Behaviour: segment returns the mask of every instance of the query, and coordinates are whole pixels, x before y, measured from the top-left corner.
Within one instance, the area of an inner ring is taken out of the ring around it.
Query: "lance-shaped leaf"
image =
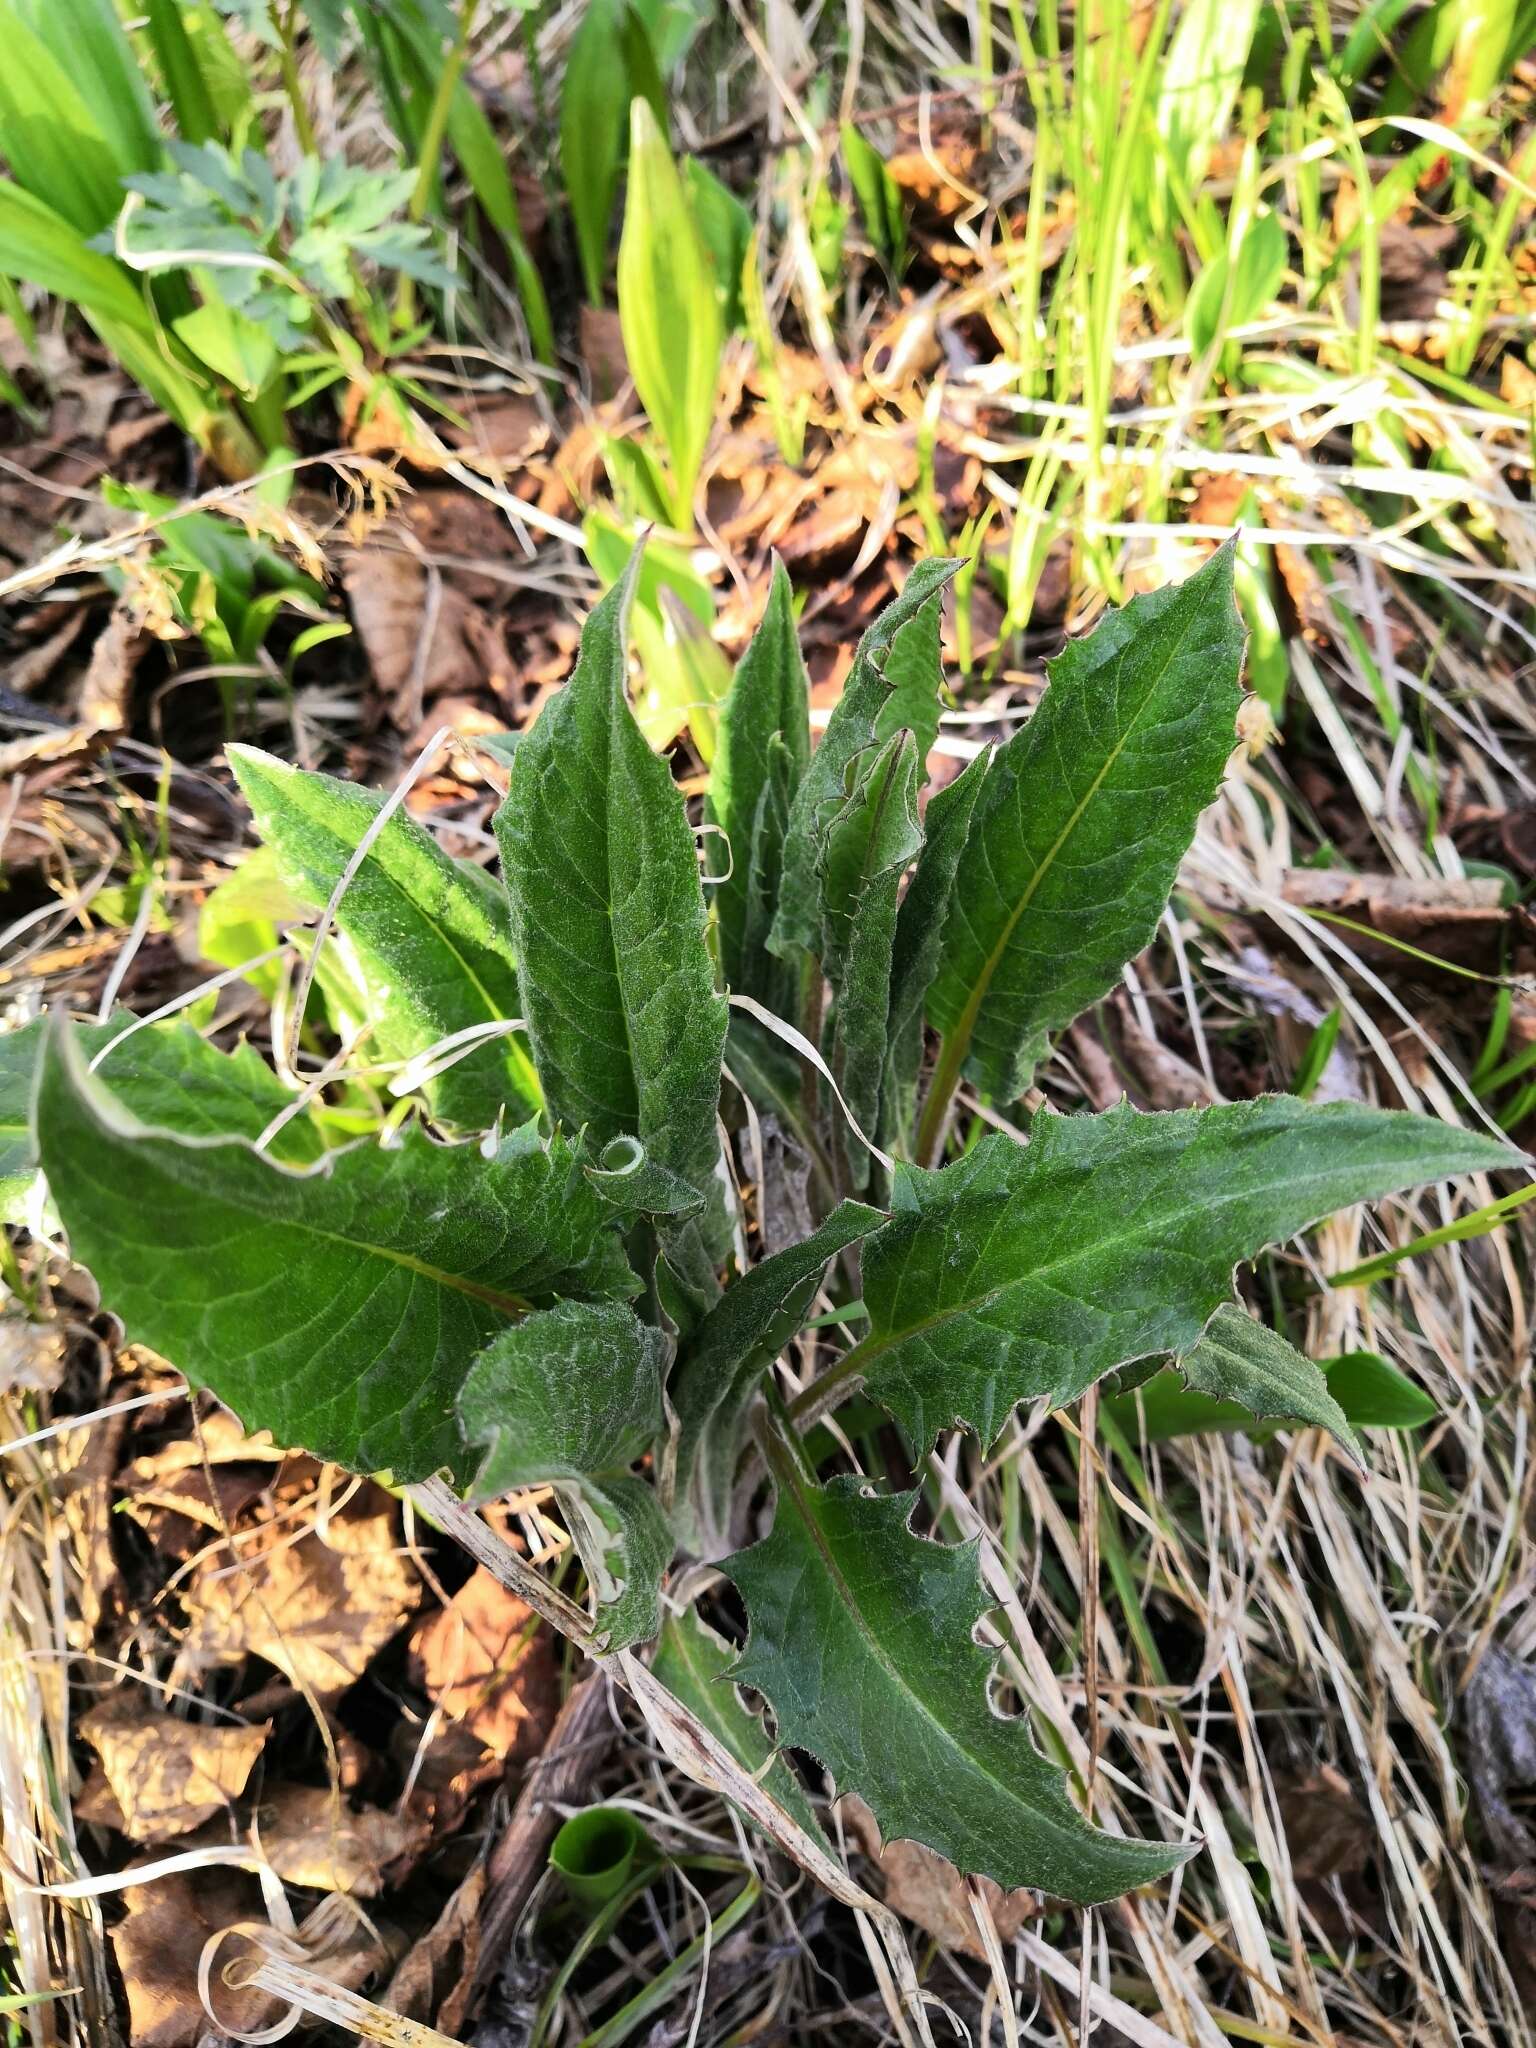
[[[473,1363],[458,1397],[458,1415],[465,1440],[480,1455],[472,1492],[483,1499],[530,1486],[555,1485],[599,1598],[598,1622],[615,1650],[651,1638],[660,1626],[659,1587],[674,1546],[652,1487],[628,1470],[656,1441],[663,1428],[662,1379],[668,1347],[662,1332],[641,1323],[625,1305],[563,1302],[502,1331]]]
[[[691,1499],[705,1548],[713,1548],[728,1518],[731,1484],[741,1447],[744,1418],[765,1370],[794,1337],[832,1259],[883,1222],[882,1211],[846,1200],[811,1236],[767,1258],[733,1281],[682,1348],[670,1393],[680,1427],[676,1465],[678,1496]]]
[[[942,590],[962,565],[955,560],[937,559],[917,563],[899,596],[875,620],[861,640],[842,692],[796,792],[785,847],[779,906],[770,943],[778,954],[814,953],[820,942],[821,913],[817,869],[827,826],[846,800],[846,772],[854,757],[905,728],[917,734],[923,760],[931,745],[939,716],[938,607]],[[919,617],[931,605],[931,617]]]
[[[864,1248],[863,1281],[871,1328],[844,1368],[898,1417],[913,1443],[926,1449],[937,1431],[958,1420],[990,1444],[1016,1402],[1041,1397],[1066,1403],[1118,1366],[1148,1355],[1192,1350],[1217,1306],[1230,1298],[1234,1266],[1340,1208],[1453,1174],[1514,1166],[1520,1155],[1486,1136],[1424,1118],[1347,1103],[1316,1105],[1270,1097],[1200,1110],[1145,1115],[1124,1105],[1098,1116],[1035,1115],[1025,1147],[994,1134],[954,1166],[937,1173],[907,1172],[896,1191],[900,1212]]]
[[[882,1091],[880,1137],[884,1145],[910,1151],[917,1084],[922,1064],[924,1003],[935,972],[952,908],[955,878],[978,799],[993,756],[983,751],[955,779],[930,797],[923,821],[923,845],[898,913],[891,968],[886,1068]]]
[[[426,830],[398,810],[386,822],[340,899],[334,924],[354,956],[368,1000],[369,1050],[387,1059],[408,1060],[457,1031],[516,1020],[520,997],[504,897],[482,868],[450,858]],[[263,840],[274,848],[284,883],[308,903],[324,908],[385,800],[378,792],[295,768],[251,747],[231,746],[228,755]],[[516,1122],[538,1111],[541,1097],[525,1041],[515,1035],[494,1038],[450,1066],[427,1090],[435,1115],[464,1130],[489,1130],[504,1107]]]
[[[731,1673],[736,1651],[704,1623],[693,1608],[683,1614],[666,1617],[651,1663],[652,1674],[691,1712],[794,1821],[818,1843],[826,1841],[808,1795],[788,1763],[779,1758],[760,1718],[742,1703]]]
[[[139,1026],[126,1010],[104,1023],[76,1026],[75,1038],[87,1060],[106,1054],[99,1076],[137,1120],[200,1136],[234,1135],[256,1140],[295,1102],[295,1096],[247,1043],[230,1053],[218,1051],[182,1020]],[[0,1035],[0,1215],[23,1198],[39,1167],[32,1127],[32,1103],[49,1026],[39,1017],[20,1029]],[[267,1148],[271,1156],[291,1165],[312,1162],[325,1150],[321,1133],[307,1112],[299,1112],[274,1131]]]
[[[1234,739],[1243,638],[1232,596],[1232,551],[1227,547],[1189,581],[1133,600],[1056,658],[1038,711],[997,754],[961,861],[940,966],[928,998],[928,1018],[946,1035],[940,1077],[966,1072],[999,1101],[1014,1098],[1043,1049],[1046,1035],[1065,1026],[1113,985],[1123,967],[1152,937],[1200,815],[1217,791]]]
[[[916,806],[922,765],[913,733],[899,731],[887,742],[850,762],[848,796],[828,825],[820,862],[822,913],[821,961],[835,998],[832,1065],[853,1120],[865,1134],[876,1130],[885,1060],[893,951],[902,878],[923,844]],[[844,1146],[851,1186],[860,1190],[869,1183],[869,1153],[851,1131],[844,1132]]]
[[[666,449],[672,473],[674,526],[684,533],[692,528],[694,492],[713,425],[725,326],[709,252],[699,232],[693,201],[678,173],[651,105],[638,96],[631,102],[628,182],[617,272],[619,313],[626,360],[646,413]]]
[[[1037,1752],[1025,1721],[1000,1717],[987,1698],[992,1658],[973,1638],[987,1607],[974,1544],[945,1546],[920,1539],[907,1527],[917,1494],[871,1498],[852,1476],[818,1487],[782,1459],[774,1460],[780,1495],[769,1538],[730,1559],[724,1567],[744,1595],[750,1626],[748,1645],[732,1675],[762,1692],[773,1707],[781,1742],[809,1750],[831,1771],[840,1793],[856,1792],[868,1803],[886,1839],[912,1838],[948,1857],[962,1872],[988,1875],[1007,1889],[1026,1886],[1085,1903],[1107,1899],[1162,1875],[1182,1861],[1189,1850],[1122,1839],[1095,1831],[1068,1798],[1065,1773]]]
[[[721,714],[706,806],[707,819],[719,828],[705,843],[719,936],[721,967],[727,987],[773,1006],[778,985],[765,993],[758,929],[765,910],[770,927],[776,906],[785,820],[783,807],[798,786],[810,757],[808,679],[797,639],[790,583],[782,563],[775,560],[767,608],[758,628],[736,668]]]
[[[1364,1452],[1322,1369],[1279,1334],[1229,1302],[1216,1311],[1199,1342],[1177,1362],[1188,1388],[1219,1402],[1236,1402],[1256,1418],[1295,1421],[1321,1427],[1335,1436],[1363,1468],[1366,1464]]]
[[[525,1132],[511,1135],[489,1161],[476,1146],[441,1146],[411,1127],[389,1148],[366,1142],[331,1154],[307,1171],[281,1168],[241,1139],[193,1138],[142,1124],[87,1071],[79,1049],[61,1019],[45,1046],[34,1112],[39,1155],[75,1257],[88,1268],[132,1339],[148,1344],[230,1405],[250,1428],[270,1428],[277,1440],[359,1470],[389,1469],[402,1481],[427,1477],[460,1454],[451,1409],[470,1359],[509,1318],[558,1295],[615,1295],[635,1285],[601,1202],[563,1139],[543,1149]]]
[[[729,985],[732,992],[750,995],[779,1017],[792,1019],[799,1011],[801,977],[794,961],[779,958],[771,951],[770,942],[779,899],[794,792],[803,769],[796,765],[793,751],[781,735],[775,734],[768,744],[766,775],[752,823],[747,852],[747,892],[741,942],[741,980]]]
[[[650,1159],[706,1194],[719,1156],[716,1119],[727,1012],[715,989],[698,864],[683,800],[665,763],[645,744],[626,696],[626,618],[639,555],[624,578],[590,613],[574,676],[546,705],[513,757],[508,798],[495,820],[512,910],[523,1005],[550,1114],[574,1130],[585,1126],[598,1146],[624,1134],[640,1139]]]

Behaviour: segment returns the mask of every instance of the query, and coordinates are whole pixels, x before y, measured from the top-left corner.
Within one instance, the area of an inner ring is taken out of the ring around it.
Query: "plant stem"
[[[293,117],[296,137],[302,154],[310,157],[318,154],[317,140],[305,101],[298,67],[295,26],[299,0],[291,0],[276,23],[280,64],[285,90]]]
[[[864,1370],[870,1359],[885,1347],[884,1341],[870,1334],[861,1340],[839,1358],[834,1365],[808,1386],[789,1404],[786,1413],[789,1422],[798,1426],[808,1425],[820,1417]]]
[[[945,1035],[941,1047],[940,1058],[928,1091],[914,1147],[914,1161],[920,1166],[929,1166],[940,1146],[950,1103],[959,1080],[966,1052],[966,1040],[959,1032]]]
[[[425,217],[437,175],[453,99],[459,84],[466,58],[478,0],[465,0],[457,33],[440,72],[418,146],[417,176],[406,210],[411,222],[419,222]],[[400,328],[409,326],[415,312],[415,286],[410,276],[403,271],[399,277],[394,312]]]
[[[437,171],[454,95],[457,91],[467,55],[479,0],[464,0],[458,32],[440,73],[418,148],[417,180],[408,205],[408,218],[418,223],[426,213]]]

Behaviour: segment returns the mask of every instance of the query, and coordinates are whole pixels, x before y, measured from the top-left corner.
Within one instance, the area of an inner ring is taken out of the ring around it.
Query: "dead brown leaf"
[[[529,1608],[480,1567],[447,1604],[419,1623],[411,1638],[411,1672],[443,1714],[460,1722],[500,1760],[518,1760],[540,1753],[558,1705],[558,1680],[551,1637]]]
[[[408,1559],[399,1554],[396,1506],[380,1488],[367,1483],[341,1509],[295,1540],[291,1524],[277,1523],[240,1545],[232,1565],[227,1546],[215,1551],[182,1591],[189,1624],[177,1668],[193,1674],[211,1666],[237,1664],[250,1654],[262,1657],[295,1683],[322,1696],[337,1694],[361,1676],[374,1654],[397,1633],[421,1599],[421,1581]]]
[[[1325,1765],[1277,1785],[1278,1807],[1284,1821],[1292,1872],[1298,1882],[1319,1881],[1362,1873],[1370,1861],[1376,1837],[1375,1827],[1346,1778],[1331,1766]]]
[[[1508,1868],[1536,1863],[1536,1834],[1527,1815],[1517,1808],[1514,1795],[1536,1793],[1536,1667],[1492,1644],[1481,1653],[1462,1694],[1458,1718],[1461,1738],[1457,1748],[1465,1775],[1474,1790],[1496,1861]]]
[[[100,1755],[103,1774],[120,1813],[122,1829],[136,1841],[157,1843],[185,1834],[228,1809],[243,1790],[271,1732],[269,1723],[253,1725],[195,1723],[156,1705],[135,1687],[114,1693],[81,1718],[80,1729]]]
[[[839,1809],[858,1843],[882,1873],[886,1903],[947,1947],[984,1960],[985,1952],[969,1903],[964,1879],[944,1857],[912,1840],[898,1840],[881,1847],[878,1828],[869,1809],[855,1796],[846,1796]],[[1006,1893],[991,1879],[981,1879],[981,1887],[1001,1941],[1006,1945],[1026,1921],[1039,1916],[1043,1907],[1034,1893],[1022,1890]]]
[[[417,556],[389,543],[387,536],[348,555],[342,578],[352,615],[380,693],[396,726],[414,732],[425,704],[443,695],[464,695],[488,688],[501,697],[511,690],[513,666],[501,623],[468,595],[464,589]]]
[[[442,2031],[459,2032],[480,1952],[480,1920],[486,1882],[485,1864],[478,1862],[449,1898],[435,1923],[418,1939],[396,1969],[382,2000],[388,2009],[404,2017],[435,2025]]]
[[[228,1927],[265,1918],[256,1882],[242,1875],[217,1869],[169,1876],[123,1892],[128,1915],[111,1933],[113,1948],[127,1997],[132,2048],[199,2048],[210,2025],[198,1991],[198,1967],[208,1939]],[[265,1993],[220,1985],[215,1994],[217,2016],[225,2028],[254,2032],[275,2022],[282,2009]]]
[[[285,1883],[371,1899],[402,1879],[428,1842],[429,1828],[414,1816],[371,1806],[353,1807],[346,1798],[328,1788],[289,1783],[261,1800],[252,1817],[264,1854]]]
[[[1346,919],[1370,931],[1349,930],[1349,944],[1369,963],[1405,970],[1429,970],[1431,962],[1414,959],[1402,949],[1408,945],[1438,960],[1484,972],[1497,972],[1506,936],[1528,923],[1522,911],[1501,905],[1502,883],[1495,877],[1412,877],[1295,869],[1283,876],[1282,893],[1286,902]]]

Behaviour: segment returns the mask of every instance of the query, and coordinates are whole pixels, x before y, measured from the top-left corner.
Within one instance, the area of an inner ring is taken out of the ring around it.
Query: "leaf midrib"
[[[529,1313],[533,1304],[521,1296],[486,1286],[463,1275],[453,1275],[413,1255],[358,1237],[350,1237],[305,1218],[289,1216],[277,1219],[287,1229],[339,1246],[354,1254],[360,1252],[395,1265],[448,1290],[479,1301],[515,1319]],[[215,1199],[264,1226],[271,1226],[273,1219],[265,1209],[240,1200],[226,1191]],[[239,1139],[224,1142],[244,1154],[252,1149]],[[204,1141],[199,1149],[220,1150],[220,1141]],[[263,1170],[280,1173],[286,1170],[273,1166]]]
[[[953,1034],[962,1059],[968,1052],[983,1002],[1018,924],[1046,875],[1053,869],[1064,845],[1077,829],[1085,813],[1132,738],[1170,668],[1185,644],[1189,630],[1187,624],[1155,675],[1149,680],[1145,695],[1128,722],[1121,736],[1104,760],[1104,764],[1031,875],[979,975]],[[1122,664],[1130,650],[1129,645],[1118,658]]]
[[[1033,1822],[1072,1842],[1076,1833],[1027,1803],[1009,1783],[995,1774],[934,1712],[909,1684],[866,1619],[805,1496],[804,1485],[790,1459],[774,1460],[776,1476],[790,1495],[842,1604],[853,1618],[860,1637],[875,1662],[948,1747],[973,1767],[984,1780],[994,1786],[1008,1806],[1023,1811]]]
[[[996,1285],[939,1310],[915,1323],[868,1336],[857,1348],[867,1362],[895,1345],[921,1336],[960,1317],[979,1313],[1011,1288],[1051,1276],[1085,1258],[1096,1263],[1112,1251],[1137,1240],[1139,1232],[1129,1228],[1109,1237],[1095,1239],[1090,1246],[1079,1246]],[[1288,1175],[1283,1179],[1202,1200],[1202,1210],[1229,1208],[1238,1201],[1264,1198],[1277,1187],[1301,1187],[1325,1178],[1332,1167],[1302,1174]],[[1029,1183],[1024,1182],[1017,1193],[1003,1198],[1009,1204],[1023,1199]],[[1303,1223],[1298,1229],[1311,1227]]]

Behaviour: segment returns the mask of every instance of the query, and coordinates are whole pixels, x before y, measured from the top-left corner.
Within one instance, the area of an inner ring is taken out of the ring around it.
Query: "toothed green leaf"
[[[789,1764],[778,1757],[760,1718],[743,1705],[730,1673],[736,1652],[700,1619],[694,1608],[666,1618],[650,1665],[654,1675],[696,1717],[775,1802],[816,1842],[827,1846],[808,1795]]]
[[[666,765],[644,742],[626,699],[625,619],[635,571],[631,570],[587,619],[576,673],[548,702],[513,758],[509,794],[495,821],[512,910],[523,1005],[551,1117],[603,1144],[624,1134],[641,1140],[649,1157],[703,1194],[712,1184],[718,1152],[716,1118],[727,1007],[715,991],[698,863],[683,801]]]
[[[892,960],[886,1070],[882,1090],[880,1142],[910,1150],[918,1080],[922,1066],[924,1005],[954,908],[955,877],[992,757],[982,752],[951,782],[930,797],[923,822],[923,845],[898,913]]]
[[[196,1135],[235,1135],[255,1140],[295,1101],[294,1095],[251,1047],[243,1044],[230,1054],[214,1048],[186,1022],[169,1020],[128,1030],[134,1019],[124,1010],[105,1023],[76,1026],[76,1037],[87,1061],[106,1053],[99,1075],[135,1118]],[[39,1167],[31,1126],[32,1103],[48,1025],[42,1017],[0,1036],[0,1217],[13,1212],[24,1197]],[[324,1150],[324,1141],[312,1118],[302,1110],[276,1130],[267,1148],[271,1157],[292,1165],[314,1161]]]
[[[856,1792],[868,1803],[886,1839],[912,1838],[948,1857],[961,1872],[986,1874],[1008,1889],[1027,1886],[1085,1903],[1109,1898],[1164,1874],[1184,1859],[1187,1850],[1116,1838],[1093,1829],[1068,1798],[1065,1773],[1040,1755],[1023,1720],[1000,1717],[987,1698],[992,1659],[973,1637],[990,1604],[981,1586],[975,1545],[946,1546],[922,1540],[907,1527],[918,1495],[868,1496],[860,1479],[841,1477],[824,1488],[782,1473],[774,1526],[767,1540],[730,1558],[724,1567],[742,1593],[749,1619],[748,1646],[731,1675],[763,1692],[774,1711],[780,1742],[808,1750],[830,1770],[840,1793]]]
[[[825,732],[796,791],[785,846],[779,905],[770,943],[774,951],[787,959],[798,950],[814,954],[820,942],[820,895],[817,871],[828,825],[846,800],[845,776],[851,760],[872,745],[882,744],[904,727],[917,734],[922,758],[926,758],[939,717],[938,608],[942,591],[962,564],[938,558],[915,565],[902,591],[865,632]]]
[[[849,769],[850,787],[845,803],[829,823],[820,866],[823,928],[822,963],[834,996],[832,1068],[855,1124],[868,1136],[877,1127],[886,1054],[893,951],[902,878],[923,844],[916,804],[922,767],[913,733],[901,730],[881,748],[855,758]],[[842,1133],[849,1185],[861,1191],[870,1181],[870,1155],[853,1131]]]
[[[862,1278],[871,1331],[858,1351],[864,1383],[921,1448],[957,1420],[991,1443],[1015,1403],[1044,1396],[1057,1404],[1075,1399],[1104,1374],[1139,1357],[1193,1349],[1217,1305],[1230,1298],[1234,1267],[1342,1207],[1461,1172],[1509,1167],[1519,1156],[1490,1138],[1429,1119],[1347,1103],[1315,1105],[1273,1097],[1198,1110],[1146,1115],[1123,1105],[1099,1116],[1035,1115],[1025,1147],[993,1134],[955,1165],[936,1173],[907,1170],[896,1192],[900,1213],[865,1243]]]
[[[678,1417],[677,1485],[684,1502],[691,1494],[706,1547],[712,1547],[727,1523],[732,1479],[741,1449],[744,1417],[766,1369],[795,1335],[832,1259],[884,1221],[880,1211],[856,1202],[843,1202],[813,1235],[765,1259],[731,1284],[681,1349],[670,1397]]]
[[[1363,1468],[1366,1463],[1364,1452],[1322,1369],[1274,1331],[1234,1305],[1224,1304],[1215,1314],[1198,1343],[1177,1361],[1187,1387],[1216,1401],[1237,1403],[1257,1419],[1293,1421],[1325,1428],[1336,1437]]]
[[[1051,1033],[1064,1027],[1113,986],[1124,964],[1150,941],[1201,813],[1215,796],[1234,741],[1243,635],[1232,597],[1232,552],[1226,548],[1184,584],[1136,597],[1051,663],[1049,685],[1034,715],[996,755],[959,867],[940,965],[927,999],[928,1019],[945,1034],[945,1061],[999,1101],[1016,1098]]]
[[[458,1415],[465,1441],[480,1454],[472,1491],[482,1499],[533,1486],[555,1486],[601,1602],[597,1621],[614,1650],[651,1638],[660,1626],[658,1589],[674,1545],[653,1489],[628,1469],[650,1447],[663,1430],[662,1382],[667,1340],[622,1305],[565,1302],[502,1331],[473,1363],[458,1396]]]
[[[386,822],[340,899],[334,924],[356,961],[369,1002],[369,1056],[405,1061],[459,1030],[518,1019],[519,994],[504,899],[492,878],[476,866],[450,859],[428,832],[397,809]],[[290,766],[256,749],[234,746],[228,755],[263,840],[274,848],[284,883],[313,907],[324,908],[385,800],[378,792]],[[540,1094],[525,1041],[514,1035],[495,1038],[458,1060],[425,1089],[435,1115],[462,1130],[489,1130],[503,1110],[518,1123],[540,1107]]]
[[[711,893],[717,921],[722,974],[728,988],[778,1008],[786,969],[761,949],[776,906],[788,804],[810,760],[809,684],[797,639],[790,583],[782,565],[776,560],[765,615],[736,668],[721,715],[706,807],[707,818],[720,829],[705,839],[709,873],[716,878]]]
[[[34,1113],[39,1155],[74,1256],[87,1266],[132,1339],[146,1343],[231,1406],[248,1426],[357,1470],[389,1469],[402,1481],[425,1477],[460,1458],[451,1407],[472,1357],[512,1317],[559,1294],[613,1295],[635,1286],[603,1206],[565,1140],[544,1149],[517,1132],[488,1161],[477,1146],[441,1146],[411,1127],[389,1148],[365,1141],[298,1172],[273,1163],[244,1140],[190,1137],[141,1124],[85,1067],[80,1048],[61,1019],[45,1046]]]

